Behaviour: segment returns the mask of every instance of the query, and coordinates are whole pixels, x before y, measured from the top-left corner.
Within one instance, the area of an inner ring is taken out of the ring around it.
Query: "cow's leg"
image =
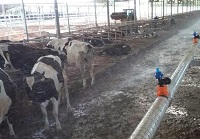
[[[9,129],[10,136],[12,136],[16,137],[15,133],[13,129],[13,126],[9,121],[7,117],[7,122]]]
[[[91,85],[93,85],[95,81],[94,67],[93,61],[92,64],[90,66],[90,71],[91,81]]]
[[[80,69],[81,75],[83,82],[83,88],[85,91],[86,87],[86,83],[85,70],[86,67],[84,63],[83,65],[80,65]]]
[[[63,93],[62,94],[63,90],[62,88],[59,92],[58,99],[58,104],[60,105],[61,100]]]
[[[62,128],[58,118],[58,107],[59,105],[57,100],[53,97],[51,100],[53,104],[53,115],[55,119],[56,124],[56,128],[57,130],[61,130]]]
[[[0,54],[3,58],[5,61],[4,67],[7,67],[7,65],[11,65],[7,60],[5,56],[4,55],[3,51],[0,49]]]
[[[47,111],[46,108],[49,102],[49,100],[45,100],[47,101],[41,103],[40,106],[43,116],[45,120],[45,130],[49,130],[49,123],[47,115]]]
[[[14,70],[14,68],[10,60],[10,56],[7,52],[6,56],[7,60],[11,66],[11,68],[13,68]]]
[[[65,73],[65,69],[63,69],[64,85],[64,93],[65,91],[64,95],[65,93],[65,98],[67,102],[67,113],[70,109],[71,112],[72,110],[69,100],[68,86],[68,76],[66,72]]]

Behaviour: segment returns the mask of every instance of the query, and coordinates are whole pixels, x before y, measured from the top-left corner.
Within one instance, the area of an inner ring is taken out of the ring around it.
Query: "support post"
[[[177,1],[177,15],[179,12],[179,4],[178,0]]]
[[[107,21],[108,27],[110,30],[110,20],[109,7],[109,0],[107,0]]]
[[[96,0],[94,0],[94,6],[95,18],[95,26],[97,27],[98,26],[97,23],[97,18],[96,5]]]
[[[134,21],[135,23],[137,19],[136,10],[136,0],[134,0]]]
[[[37,6],[38,10],[38,17],[39,27],[39,31],[41,37],[41,10],[40,6]]]
[[[183,7],[184,1],[182,1],[182,14],[183,12]]]
[[[58,9],[57,0],[54,0],[54,4],[55,16],[56,32],[57,38],[61,38],[60,29],[59,18]]]
[[[24,1],[22,0],[22,7],[23,17],[25,30],[26,37],[27,41],[29,40],[28,31],[26,19],[26,12],[24,6]]]
[[[68,24],[67,22],[68,26],[68,31],[70,34],[70,27],[69,16],[68,3],[66,3],[66,8],[67,16],[67,20]]]
[[[114,3],[113,2],[114,9],[114,13],[116,9],[115,10],[116,6],[115,8],[116,4],[115,6],[115,0],[113,1]]]
[[[151,19],[153,19],[153,0],[151,0]]]
[[[163,8],[163,18],[164,20],[165,11],[164,13],[165,9],[165,0],[163,0],[163,6],[162,4]]]
[[[171,10],[171,19],[172,17],[172,0],[171,1],[171,6],[170,4]]]

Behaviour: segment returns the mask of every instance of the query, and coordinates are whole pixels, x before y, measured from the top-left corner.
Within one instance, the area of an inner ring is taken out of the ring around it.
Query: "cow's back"
[[[27,46],[25,46],[22,44],[11,44],[10,46],[9,44],[8,50],[10,55],[11,63],[13,64],[14,68],[18,69],[22,69],[25,74],[30,74],[31,70],[36,62],[37,62],[38,58],[42,57],[43,56],[51,54],[54,55],[58,56],[62,59],[67,59],[62,55],[60,55],[57,51],[53,51],[50,49],[45,49],[35,48]]]

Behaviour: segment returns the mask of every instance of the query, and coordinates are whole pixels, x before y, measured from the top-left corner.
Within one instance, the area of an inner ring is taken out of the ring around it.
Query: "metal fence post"
[[[57,38],[61,38],[60,29],[59,18],[58,9],[57,0],[54,0],[54,4],[55,16],[56,32]]]
[[[108,28],[110,28],[110,20],[109,7],[109,0],[107,0],[107,20]]]
[[[95,26],[97,27],[98,26],[97,23],[97,18],[96,5],[96,0],[94,0],[94,8],[95,12],[94,10],[95,14]]]
[[[24,7],[24,3],[23,0],[22,1],[22,7],[23,17],[25,29],[26,39],[29,40],[28,31],[26,19],[26,12]]]
[[[68,3],[66,3],[66,9],[67,15],[68,27],[68,32],[70,32],[70,27],[69,16],[69,12]]]

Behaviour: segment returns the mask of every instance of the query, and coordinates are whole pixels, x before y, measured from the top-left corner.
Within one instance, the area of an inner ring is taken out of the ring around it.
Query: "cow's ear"
[[[35,79],[34,81],[34,76],[27,76],[29,77],[25,77],[26,82],[31,89],[32,91],[32,86],[33,86]]]

